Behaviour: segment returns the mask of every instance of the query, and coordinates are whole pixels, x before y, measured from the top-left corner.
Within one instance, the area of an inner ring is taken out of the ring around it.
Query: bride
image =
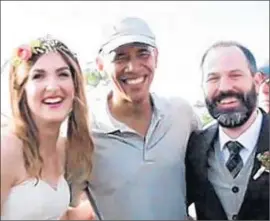
[[[85,181],[89,180],[91,169],[91,157],[93,150],[93,143],[89,133],[87,109],[83,78],[77,58],[66,45],[55,39],[43,38],[17,48],[13,57],[10,70],[10,89],[13,118],[13,125],[6,135],[1,135],[1,220],[45,220],[68,219],[73,220],[94,219],[94,214],[92,208],[83,191]],[[60,137],[60,128],[66,117],[68,121],[66,139]],[[72,191],[69,190],[72,183]]]

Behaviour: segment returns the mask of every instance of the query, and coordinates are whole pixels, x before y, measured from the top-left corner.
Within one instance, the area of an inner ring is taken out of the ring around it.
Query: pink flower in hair
[[[28,61],[31,58],[32,54],[32,48],[30,46],[26,45],[23,45],[17,48],[16,57],[17,57],[24,61]]]

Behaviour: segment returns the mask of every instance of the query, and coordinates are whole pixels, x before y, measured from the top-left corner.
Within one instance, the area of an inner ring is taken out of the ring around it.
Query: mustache
[[[212,99],[212,103],[216,104],[216,103],[221,101],[221,100],[226,98],[233,97],[243,102],[244,102],[245,98],[243,94],[242,93],[238,93],[233,91],[223,91],[221,92],[216,96]]]

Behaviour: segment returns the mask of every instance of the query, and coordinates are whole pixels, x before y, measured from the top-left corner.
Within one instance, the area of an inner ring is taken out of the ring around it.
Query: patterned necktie
[[[230,153],[230,155],[228,161],[226,162],[226,166],[230,172],[234,179],[236,177],[242,168],[243,166],[243,161],[239,153],[240,153],[240,151],[243,147],[239,142],[235,141],[230,141],[225,144],[225,147],[227,147]]]

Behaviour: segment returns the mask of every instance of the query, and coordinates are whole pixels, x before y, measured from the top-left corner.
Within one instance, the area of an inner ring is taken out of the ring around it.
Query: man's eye
[[[218,76],[212,76],[208,78],[207,77],[207,82],[212,82],[218,80]]]
[[[233,78],[237,78],[242,76],[239,74],[234,74],[230,76]]]
[[[122,61],[127,59],[129,57],[125,55],[117,55],[119,56],[115,56],[114,61]]]
[[[150,52],[148,51],[143,51],[139,53],[139,56],[142,57],[149,57],[150,56]]]

